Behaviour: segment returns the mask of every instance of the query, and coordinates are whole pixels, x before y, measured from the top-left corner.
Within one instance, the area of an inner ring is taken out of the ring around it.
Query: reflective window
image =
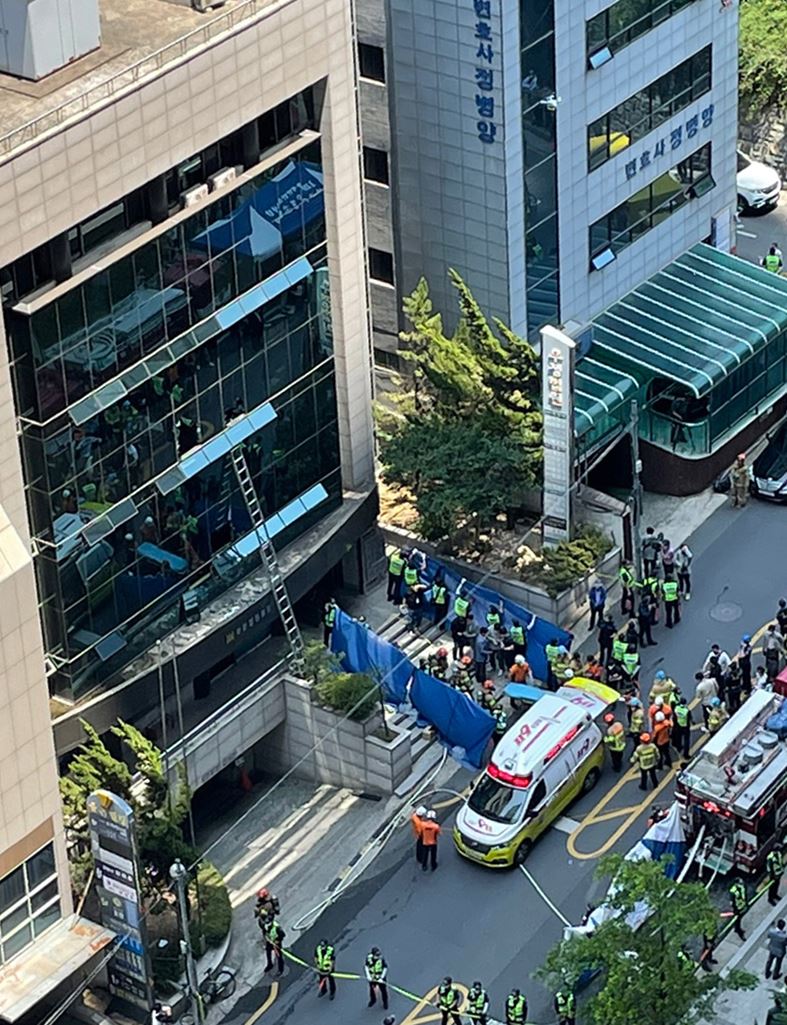
[[[589,125],[587,131],[588,161],[589,171],[598,168],[613,156],[641,138],[710,90],[712,47],[709,45]]]
[[[586,40],[588,57],[607,46],[614,54],[695,0],[616,0],[618,1],[586,22]]]
[[[49,843],[0,880],[0,963],[6,962],[46,929],[60,918],[60,909],[53,844]]]

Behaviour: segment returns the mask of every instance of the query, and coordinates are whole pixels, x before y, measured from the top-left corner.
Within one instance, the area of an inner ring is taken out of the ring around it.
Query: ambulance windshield
[[[495,780],[485,774],[473,791],[468,801],[468,805],[471,810],[492,820],[502,823],[513,823],[517,820],[528,797],[528,791],[524,789],[516,789]]]

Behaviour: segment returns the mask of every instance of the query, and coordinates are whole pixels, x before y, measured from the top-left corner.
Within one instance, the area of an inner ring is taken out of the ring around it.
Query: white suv
[[[737,210],[740,215],[755,210],[771,209],[779,202],[781,183],[778,172],[759,161],[753,160],[737,150]]]

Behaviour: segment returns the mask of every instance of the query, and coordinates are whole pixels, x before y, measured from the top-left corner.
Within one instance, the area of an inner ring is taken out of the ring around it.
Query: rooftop
[[[99,0],[101,24],[101,44],[99,48],[37,82],[0,73],[0,162],[21,146],[55,126],[75,118],[92,107],[229,29],[239,22],[267,8],[281,4],[282,0],[228,0],[221,9],[202,14],[192,9],[188,0]]]

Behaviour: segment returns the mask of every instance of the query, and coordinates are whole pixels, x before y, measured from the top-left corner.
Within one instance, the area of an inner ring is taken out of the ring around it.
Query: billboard
[[[556,327],[546,326],[541,329],[542,391],[544,464],[543,471],[543,544],[552,544],[569,539],[571,530],[574,471],[574,364],[575,342]]]

